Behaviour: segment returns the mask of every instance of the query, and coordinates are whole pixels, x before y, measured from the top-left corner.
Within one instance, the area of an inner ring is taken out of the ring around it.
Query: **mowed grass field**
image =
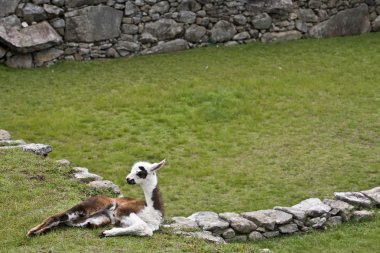
[[[125,196],[144,197],[139,187],[125,185],[124,178],[136,160],[158,161],[166,158],[169,164],[159,173],[159,182],[166,204],[167,219],[173,216],[187,216],[196,211],[209,210],[220,212],[232,211],[239,212],[291,205],[310,197],[332,197],[333,191],[354,191],[368,189],[380,185],[380,33],[365,36],[315,40],[305,40],[281,44],[254,44],[231,47],[211,47],[170,54],[88,62],[64,62],[50,68],[28,70],[12,69],[0,66],[0,128],[9,130],[15,139],[23,139],[28,142],[49,143],[54,149],[50,159],[67,159],[119,184]],[[62,229],[31,240],[24,237],[27,230],[46,216],[69,207],[92,193],[64,180],[65,175],[54,170],[50,176],[58,181],[41,180],[36,183],[17,169],[21,166],[40,175],[54,167],[54,162],[16,152],[0,152],[1,179],[4,183],[0,202],[7,211],[0,215],[12,228],[2,227],[1,249],[5,252],[65,252],[184,252],[250,252],[266,247],[276,252],[378,252],[379,217],[369,222],[348,224],[334,230],[261,242],[215,246],[197,240],[185,239],[170,235],[164,230],[149,238],[122,237],[102,240],[97,238],[98,230]]]

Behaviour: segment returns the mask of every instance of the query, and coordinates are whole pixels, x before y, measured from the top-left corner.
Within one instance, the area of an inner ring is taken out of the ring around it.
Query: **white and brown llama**
[[[76,227],[98,227],[111,224],[117,226],[103,232],[98,236],[103,237],[126,235],[152,236],[153,232],[159,229],[159,227],[163,220],[164,213],[163,204],[159,190],[156,172],[165,164],[165,160],[158,163],[138,162],[133,165],[130,173],[126,178],[127,184],[140,184],[144,192],[145,200],[138,200],[125,197],[116,198],[112,198],[104,196],[95,196],[88,199],[62,213],[48,217],[39,225],[28,231],[27,236],[32,236],[39,235],[51,229],[60,225],[64,225]]]

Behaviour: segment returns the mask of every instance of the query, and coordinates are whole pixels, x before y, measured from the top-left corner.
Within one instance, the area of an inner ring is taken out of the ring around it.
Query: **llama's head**
[[[135,163],[132,167],[130,174],[127,175],[126,180],[128,184],[141,184],[145,182],[150,182],[151,180],[156,178],[156,171],[158,170],[165,164],[166,160],[162,160],[162,161],[158,163],[140,162]]]

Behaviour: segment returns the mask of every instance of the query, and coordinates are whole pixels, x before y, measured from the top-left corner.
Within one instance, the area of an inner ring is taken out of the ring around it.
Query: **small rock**
[[[267,248],[262,248],[264,249],[259,249],[259,253],[271,253],[272,251],[271,250]]]
[[[328,213],[331,209],[331,207],[323,203],[320,199],[316,198],[310,198],[305,200],[300,202],[300,203],[293,206],[291,207],[293,208],[301,210],[305,212],[306,212],[307,215],[313,217],[321,216],[323,214]]]
[[[293,215],[294,218],[301,221],[305,221],[306,217],[306,212],[302,210],[295,208],[289,207],[285,207],[277,206],[273,208],[273,209],[285,212],[290,214]]]
[[[88,173],[89,172],[87,168],[81,167],[75,167],[72,169],[76,172],[81,172]]]
[[[328,205],[332,208],[330,211],[331,214],[335,215],[339,214],[343,219],[345,221],[349,220],[353,210],[355,209],[355,207],[343,201],[339,200],[337,200],[325,199],[323,202]]]
[[[72,163],[68,160],[64,159],[59,159],[61,160],[57,160],[57,163],[64,166],[68,166]]]
[[[315,217],[317,218],[313,218],[309,220],[308,225],[312,227],[312,228],[319,229],[323,228],[326,222],[326,218],[324,217],[320,218],[322,217]]]
[[[106,180],[97,180],[89,183],[89,187],[90,186],[96,189],[109,189],[116,194],[120,194],[121,193],[120,189],[117,185],[110,181]]]
[[[225,242],[223,238],[219,236],[214,236],[211,232],[207,231],[197,232],[189,232],[177,231],[176,234],[185,236],[190,237],[192,237],[204,240],[208,242],[214,243],[217,244],[224,244]]]
[[[288,214],[288,213],[276,210],[258,210],[260,211],[248,212],[242,213],[242,216],[252,221],[259,226],[262,226],[270,230],[274,229],[276,224],[279,225],[285,224],[292,220],[292,215]]]
[[[52,146],[43,144],[36,144],[33,143],[29,144],[23,145],[23,151],[30,152],[34,153],[34,154],[46,156],[51,152],[52,152]]]
[[[330,227],[334,227],[342,224],[342,217],[340,216],[333,216],[329,218],[328,217],[326,224],[326,226]]]
[[[353,220],[358,221],[367,220],[373,218],[375,214],[373,211],[362,210],[360,211],[354,211],[353,214]]]
[[[199,227],[197,223],[195,221],[185,217],[174,217],[171,219],[173,223],[166,225],[166,227],[170,227],[170,228],[182,230],[183,229],[199,229]]]
[[[26,143],[25,141],[21,140],[0,140],[0,146],[16,146],[25,145]]]
[[[290,234],[294,233],[298,231],[298,226],[295,224],[288,224],[281,226],[278,228],[281,233],[286,234]]]
[[[250,39],[250,35],[249,33],[245,31],[246,32],[242,32],[237,34],[233,37],[233,40],[238,41]]]
[[[226,242],[228,243],[243,242],[247,241],[247,235],[238,235],[234,237],[229,239],[225,239]]]
[[[236,33],[236,29],[232,24],[227,21],[223,20],[219,20],[212,29],[211,32],[211,37],[210,37],[213,42],[225,42],[231,40]]]
[[[264,237],[260,232],[254,231],[250,233],[248,237],[249,240],[252,241],[259,241],[264,239]]]
[[[0,129],[0,140],[9,140],[11,139],[11,135],[8,131]]]
[[[231,228],[229,228],[222,233],[222,237],[225,239],[230,239],[236,236],[236,235],[235,231]]]
[[[259,14],[253,17],[252,22],[253,27],[256,29],[263,30],[268,29],[271,27],[272,23],[272,18],[266,13],[261,13],[263,14]]]
[[[244,234],[247,234],[256,229],[257,227],[255,223],[249,220],[242,217],[238,214],[234,213],[221,213],[223,214],[219,214],[219,217],[225,220],[230,223],[230,225],[236,232]]]
[[[362,193],[358,192],[335,192],[334,195],[337,200],[340,200],[348,203],[352,205],[359,206],[367,208],[371,208],[372,207],[374,203]]]
[[[365,191],[361,191],[361,193],[362,193],[369,198],[374,201],[376,205],[380,205],[380,187],[377,187],[373,188],[369,190]]]
[[[277,237],[281,234],[280,233],[279,231],[269,231],[271,232],[267,232],[263,233],[263,236],[266,238],[272,238]]]
[[[78,179],[83,182],[85,182],[98,181],[104,179],[100,176],[92,173],[86,172],[78,172],[73,174],[76,179]]]

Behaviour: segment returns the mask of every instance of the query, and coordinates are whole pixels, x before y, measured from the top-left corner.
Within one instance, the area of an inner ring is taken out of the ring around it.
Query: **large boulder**
[[[365,3],[357,7],[339,12],[334,16],[327,20],[312,27],[309,32],[312,37],[319,38],[339,36],[356,35],[366,33],[370,31],[370,24],[368,7]]]
[[[66,7],[71,8],[86,5],[98,5],[96,4],[107,2],[107,0],[65,0]]]
[[[20,0],[0,0],[0,18],[7,16],[14,13],[17,7]]]
[[[231,40],[236,33],[237,32],[235,26],[227,21],[223,20],[219,20],[212,29],[211,32],[211,40],[214,42],[225,42]]]
[[[249,1],[248,5],[247,6],[248,10],[249,10],[255,13],[259,13],[263,12],[281,14],[291,12],[293,7],[293,3],[292,0],[257,0],[253,1]]]
[[[65,32],[65,41],[86,42],[91,42],[105,40],[113,38],[118,37],[120,33],[120,26],[123,15],[123,12],[107,6],[90,6],[79,10],[66,13],[65,16],[66,27]]]
[[[23,28],[23,29],[18,26],[9,26],[3,18],[0,22],[0,41],[6,45],[12,50],[21,53],[27,53],[37,51],[51,47],[62,43],[62,39],[60,35],[52,28],[48,22],[44,21],[40,23]]]
[[[152,34],[155,37],[159,40],[168,40],[176,38],[178,36],[183,33],[184,29],[183,30],[183,25],[178,23],[171,19],[160,19],[159,21],[155,22],[147,23],[145,26],[145,30],[144,32]]]

